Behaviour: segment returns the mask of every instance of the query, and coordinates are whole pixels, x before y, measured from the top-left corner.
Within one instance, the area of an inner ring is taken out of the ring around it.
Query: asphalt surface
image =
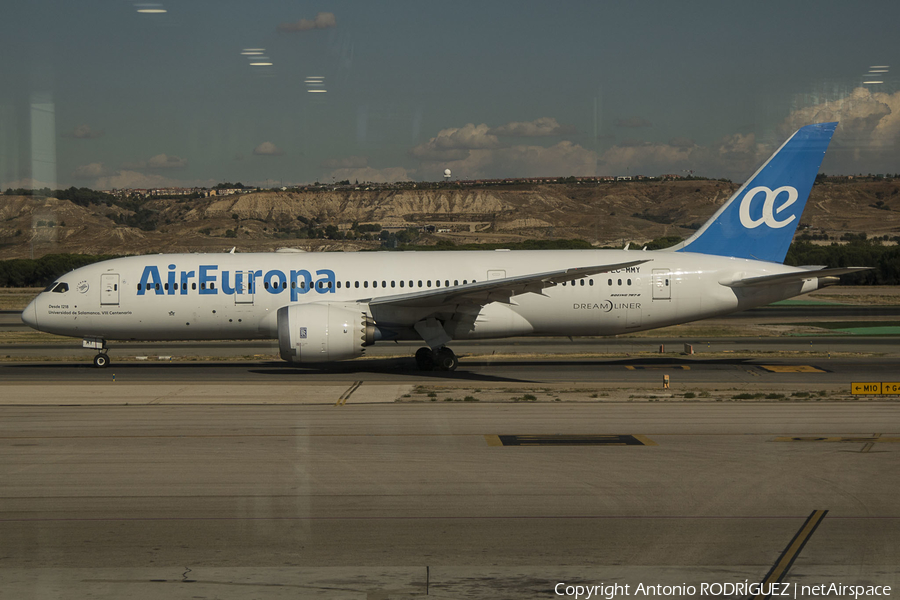
[[[900,356],[828,357],[824,355],[789,357],[782,355],[752,358],[718,354],[705,356],[628,357],[611,359],[539,358],[491,360],[463,360],[455,372],[419,372],[411,359],[379,359],[331,364],[322,367],[296,368],[279,361],[185,362],[142,362],[114,363],[106,369],[96,369],[88,362],[0,362],[0,379],[9,384],[47,384],[90,383],[105,384],[113,379],[120,383],[165,384],[213,384],[230,383],[262,386],[281,383],[309,385],[324,384],[348,384],[358,381],[375,384],[472,385],[530,386],[574,384],[598,388],[653,389],[661,387],[663,375],[668,374],[673,388],[682,391],[712,388],[728,389],[757,387],[769,390],[849,390],[851,383],[861,381],[900,381]]]
[[[645,404],[356,404],[320,406],[277,405],[0,406],[0,588],[7,597],[128,598],[552,598],[556,584],[690,584],[762,580],[799,533],[805,542],[783,579],[790,584],[900,585],[899,478],[900,403],[887,403]],[[541,436],[624,435],[645,442],[633,445],[498,445],[501,436]],[[825,515],[813,533],[803,523],[813,514]],[[245,386],[249,401],[256,386]],[[135,388],[121,386],[123,397]]]
[[[114,344],[110,368],[93,369],[89,351],[53,344],[4,346],[11,359],[0,366],[0,597],[133,598],[555,598],[555,585],[617,584],[635,586],[760,581],[777,570],[789,585],[889,585],[900,589],[900,455],[900,396],[851,396],[851,382],[900,380],[900,337],[818,336],[694,340],[695,356],[681,355],[684,339],[535,339],[453,344],[463,358],[456,373],[416,371],[411,356],[418,344],[375,346],[364,360],[295,369],[275,359],[273,342]],[[891,317],[895,308],[878,308],[878,318]],[[675,597],[707,597],[717,594],[675,593]],[[189,355],[218,357],[208,361],[185,360]],[[799,316],[793,306],[781,319]],[[768,394],[739,401],[734,396]]]

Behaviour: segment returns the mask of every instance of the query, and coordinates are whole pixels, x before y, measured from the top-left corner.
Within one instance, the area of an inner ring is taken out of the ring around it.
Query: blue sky
[[[101,188],[215,184],[224,181],[270,185],[332,180],[436,180],[447,167],[459,178],[538,176],[654,174],[691,171],[707,176],[743,179],[797,127],[819,120],[842,121],[822,170],[841,173],[900,172],[900,98],[895,71],[899,6],[896,2],[508,2],[313,2],[205,0],[147,2],[38,0],[5,6],[0,31],[2,89],[0,93],[0,185],[56,184]],[[263,48],[265,60],[241,51]],[[886,66],[888,72],[868,74],[872,66]]]

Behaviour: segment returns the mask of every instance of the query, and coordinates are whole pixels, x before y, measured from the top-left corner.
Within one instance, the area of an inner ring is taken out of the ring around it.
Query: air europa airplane
[[[355,358],[379,340],[423,340],[415,358],[420,369],[455,370],[459,361],[447,344],[456,339],[485,339],[518,336],[602,336],[645,330],[731,313],[802,294],[837,281],[837,276],[860,268],[789,267],[782,264],[822,160],[837,123],[823,123],[800,128],[690,239],[665,250],[496,251],[405,253],[308,253],[298,252],[156,255],[113,259],[74,270],[49,285],[22,313],[23,322],[40,331],[83,338],[83,347],[98,350],[93,362],[98,368],[109,365],[108,340],[208,340],[277,339],[281,358],[291,363],[311,363]]]

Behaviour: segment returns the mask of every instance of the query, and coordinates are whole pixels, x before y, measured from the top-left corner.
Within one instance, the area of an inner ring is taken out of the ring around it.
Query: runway
[[[375,346],[364,360],[296,368],[277,360],[272,342],[115,344],[109,369],[92,368],[89,351],[52,344],[7,344],[0,372],[0,593],[14,597],[123,598],[408,598],[473,599],[558,597],[556,584],[689,585],[762,580],[784,563],[784,583],[900,586],[900,478],[900,396],[853,396],[851,382],[900,380],[900,337],[837,336],[692,339],[695,355],[682,355],[684,338],[536,339],[453,344],[462,359],[456,372],[418,372],[411,358],[417,344]]]
[[[65,597],[136,598],[256,597],[379,598],[548,598],[557,582],[659,584],[761,580],[813,510],[829,511],[791,568],[787,581],[898,584],[900,557],[897,462],[900,410],[898,403],[809,403],[795,404],[508,404],[213,405],[0,407],[0,478],[3,482],[0,521],[0,587],[12,597],[48,597],[63,589]],[[502,446],[491,442],[500,435],[561,435],[614,434],[639,436],[649,445]]]
[[[549,357],[519,357],[462,359],[456,372],[418,371],[410,358],[370,359],[299,368],[274,360],[181,362],[155,361],[113,363],[108,369],[96,369],[88,362],[0,362],[0,375],[9,394],[0,403],[9,403],[15,386],[71,386],[70,394],[80,386],[86,386],[86,394],[93,394],[91,386],[142,384],[153,386],[234,384],[275,389],[279,386],[302,386],[306,388],[322,385],[348,386],[357,381],[374,385],[392,384],[464,388],[468,387],[539,388],[543,386],[576,386],[581,389],[628,392],[661,390],[663,375],[668,375],[671,383],[670,392],[755,389],[788,392],[828,390],[830,394],[849,394],[851,383],[865,381],[896,381],[900,370],[900,357],[891,354],[863,356],[809,352],[805,353],[740,356],[721,353],[686,356],[675,354],[658,356],[646,355],[609,358]]]

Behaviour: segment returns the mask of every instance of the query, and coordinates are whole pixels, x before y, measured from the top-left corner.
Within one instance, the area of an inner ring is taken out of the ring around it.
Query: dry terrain
[[[300,217],[347,230],[353,222],[377,224],[387,228],[435,226],[437,233],[420,236],[419,243],[434,243],[443,239],[455,242],[512,242],[530,239],[582,238],[596,245],[640,244],[667,235],[687,237],[737,189],[735,183],[704,181],[620,182],[595,185],[527,185],[503,187],[376,190],[327,190],[303,192],[263,192],[210,198],[149,200],[141,207],[153,211],[158,226],[150,231],[115,223],[112,218],[132,214],[120,207],[94,204],[86,207],[53,198],[0,196],[0,259],[36,257],[49,253],[126,254],[161,252],[204,252],[228,250],[235,245],[240,251],[266,251],[285,246],[313,250],[349,250],[378,247],[378,242],[300,239],[287,231],[301,227]],[[839,238],[844,232],[894,236],[900,235],[900,182],[882,181],[816,184],[803,217],[801,231]],[[227,230],[236,230],[236,237],[226,237]]]

